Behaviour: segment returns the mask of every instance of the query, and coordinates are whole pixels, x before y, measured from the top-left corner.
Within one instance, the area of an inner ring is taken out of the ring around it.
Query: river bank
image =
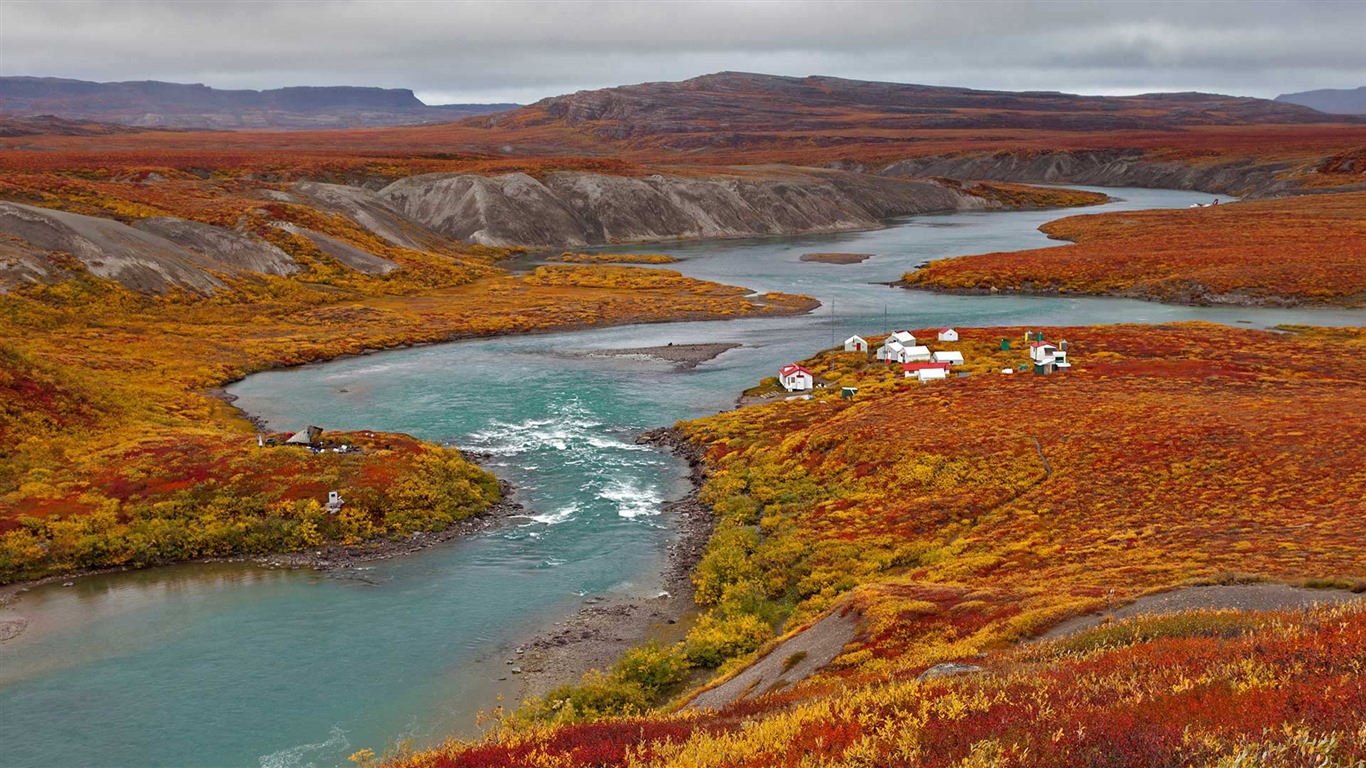
[[[1213,293],[1203,290],[1203,286],[1186,286],[1181,293],[1161,293],[1145,290],[1099,291],[1071,290],[1055,285],[1039,286],[1023,285],[1019,287],[948,287],[902,280],[886,283],[890,286],[907,290],[955,296],[987,296],[1010,295],[1044,297],[1080,296],[1102,298],[1132,299],[1166,305],[1200,307],[1298,309],[1359,309],[1355,304],[1341,304],[1323,301],[1314,302],[1296,298],[1277,296],[1259,296],[1240,291]]]
[[[518,646],[507,663],[511,674],[522,675],[517,701],[543,696],[558,686],[577,682],[588,670],[608,668],[630,648],[651,640],[666,644],[681,640],[698,610],[693,598],[692,572],[702,556],[714,525],[712,511],[697,498],[705,476],[701,449],[673,428],[659,428],[642,434],[636,442],[669,450],[689,463],[691,490],[684,498],[664,504],[663,511],[676,531],[676,539],[669,545],[662,574],[664,593],[652,598],[589,598],[576,614]]]
[[[421,531],[400,539],[375,538],[352,546],[330,543],[309,551],[172,560],[141,567],[126,566],[86,569],[0,585],[0,607],[6,607],[32,588],[60,582],[65,586],[74,586],[75,579],[184,564],[217,564],[252,563],[267,568],[303,569],[308,568],[319,571],[345,570],[364,564],[412,554],[455,539],[488,530],[523,513],[523,505],[510,499],[514,489],[510,482],[499,479],[501,499],[481,512],[438,531]],[[18,632],[9,635],[0,624],[0,643],[18,636]]]
[[[274,754],[294,765],[342,766],[362,746],[380,751],[399,734],[419,745],[455,735],[476,737],[475,717],[501,694],[510,702],[523,680],[510,672],[517,646],[567,628],[562,622],[619,596],[652,597],[663,589],[658,575],[676,538],[662,501],[687,496],[687,467],[676,458],[632,444],[642,431],[731,409],[736,393],[850,334],[870,335],[887,327],[1057,326],[1120,322],[1162,324],[1185,320],[1252,321],[1262,328],[1283,324],[1360,324],[1360,313],[1192,310],[1127,300],[1004,296],[988,300],[889,290],[869,283],[893,279],[924,260],[953,254],[1034,247],[1047,214],[993,212],[917,217],[883,230],[850,235],[677,245],[678,269],[693,277],[818,297],[839,308],[836,314],[699,323],[606,327],[552,336],[516,334],[272,370],[228,388],[245,408],[276,426],[313,423],[340,429],[381,429],[454,444],[515,485],[529,517],[419,553],[321,577],[309,569],[156,569],[46,588],[20,603],[36,625],[0,649],[0,669],[22,677],[3,687],[14,716],[0,726],[14,766],[69,764],[253,765]],[[745,344],[683,375],[670,375],[670,365],[615,358],[567,359],[547,354],[548,349],[644,348],[671,342]],[[839,268],[797,261],[802,252],[875,252],[879,258]],[[1139,191],[1112,207],[1187,206],[1191,195]],[[663,611],[661,631],[685,631],[687,616]],[[70,722],[80,722],[90,738],[74,743],[61,735]],[[204,686],[207,659],[220,685]]]

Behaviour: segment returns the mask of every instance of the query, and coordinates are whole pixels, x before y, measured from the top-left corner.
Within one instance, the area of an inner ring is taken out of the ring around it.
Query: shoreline
[[[90,576],[192,563],[229,563],[258,561],[270,566],[270,559],[278,559],[281,567],[314,567],[322,571],[350,564],[381,559],[418,551],[460,535],[463,524],[493,514],[500,517],[512,517],[515,513],[493,511],[508,501],[505,492],[504,499],[480,514],[462,521],[441,532],[420,532],[400,542],[379,541],[373,549],[364,544],[350,546],[330,543],[310,556],[287,552],[173,560],[142,566],[113,566],[64,572],[33,579],[0,584],[0,607],[10,605],[19,594],[38,586]],[[677,317],[626,321],[580,322],[507,332],[473,333],[454,332],[442,338],[402,342],[389,346],[363,348],[358,351],[294,363],[269,364],[221,382],[215,386],[197,390],[201,395],[227,405],[237,416],[258,432],[271,430],[266,420],[236,405],[239,398],[228,391],[228,387],[258,373],[321,365],[386,352],[504,336],[529,336],[638,325],[743,319],[732,315],[703,314],[697,318],[686,313]],[[822,305],[818,300],[803,296],[801,305],[789,308],[765,302],[758,296],[748,297],[757,306],[774,308],[771,317],[808,315]],[[477,456],[460,452],[469,460],[478,465]],[[500,489],[507,482],[499,477]]]
[[[522,513],[523,505],[510,499],[515,488],[508,481],[499,479],[500,500],[478,514],[463,519],[440,531],[420,531],[398,540],[379,538],[351,546],[332,543],[310,552],[282,552],[253,555],[235,555],[167,561],[145,566],[115,566],[80,570],[0,585],[0,607],[10,606],[31,589],[59,582],[71,582],[75,579],[180,565],[227,563],[254,564],[268,569],[283,568],[293,570],[309,568],[322,573],[352,568],[357,565],[412,554],[458,538],[487,530]],[[477,464],[477,458],[466,455],[467,459]],[[0,636],[0,642],[12,638]]]
[[[441,338],[397,343],[391,346],[366,347],[354,352],[344,352],[332,356],[298,362],[273,364],[250,370],[240,376],[225,380],[216,386],[199,390],[200,393],[225,403],[254,424],[256,418],[234,404],[238,397],[226,391],[228,387],[256,374],[322,365],[389,352],[446,344],[497,338],[505,336],[535,336],[642,325],[657,325],[675,323],[725,321],[753,318],[746,316],[726,315],[699,312],[667,318],[641,319],[599,322],[576,322],[559,325],[501,332],[477,333],[455,332]],[[767,302],[758,293],[745,296],[757,307],[771,307],[776,309],[766,317],[785,317],[809,314],[824,306],[819,300],[805,296],[792,295],[805,300],[800,306],[787,309],[780,305]]]
[[[697,499],[705,476],[701,448],[686,440],[675,427],[664,427],[644,432],[636,442],[668,449],[689,463],[692,489],[681,499],[663,504],[662,513],[670,516],[677,529],[677,538],[669,546],[661,574],[665,593],[654,598],[630,597],[612,598],[590,597],[572,617],[557,622],[525,640],[508,654],[509,673],[520,677],[516,705],[529,698],[543,696],[559,685],[578,682],[582,675],[594,669],[607,669],[631,648],[650,638],[670,643],[679,640],[699,609],[693,601],[692,571],[701,558],[714,526],[712,511]],[[497,678],[498,682],[508,681],[507,675]]]
[[[1217,300],[1208,298],[1174,299],[1138,292],[1090,292],[1078,290],[1059,290],[1055,288],[1033,288],[1025,289],[1011,288],[947,287],[910,283],[903,278],[885,284],[899,289],[947,295],[978,296],[1080,297],[1085,298],[1106,298],[1139,300],[1161,305],[1220,308],[1321,310],[1336,311],[1352,311],[1366,309],[1366,304],[1342,304],[1327,302],[1316,302],[1281,296],[1257,297],[1239,293],[1219,294],[1225,300]]]

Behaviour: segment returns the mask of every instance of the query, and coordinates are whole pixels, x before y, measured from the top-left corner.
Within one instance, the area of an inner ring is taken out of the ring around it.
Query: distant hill
[[[1306,106],[1329,114],[1366,115],[1366,86],[1353,89],[1324,89],[1285,94],[1276,97],[1276,101]]]
[[[739,147],[762,137],[809,133],[873,136],[895,131],[950,129],[1023,129],[1065,131],[1162,130],[1204,125],[1285,124],[1330,122],[1334,119],[1307,107],[1263,99],[1196,93],[1160,93],[1131,96],[1084,96],[1054,92],[1011,92],[850,80],[824,76],[788,77],[725,71],[680,82],[647,83],[557,96],[513,111],[467,121],[470,125],[515,127],[558,123],[589,130],[602,139],[650,143],[651,137],[675,150],[728,143]]]
[[[57,136],[87,136],[108,135],[137,132],[144,129],[122,125],[96,122],[69,120],[49,115],[39,115],[30,117],[10,117],[0,116],[0,138],[7,138],[42,135]]]
[[[0,114],[13,117],[54,115],[67,120],[104,122],[141,127],[236,129],[309,129],[374,127],[446,122],[516,108],[516,104],[462,104],[427,106],[409,90],[362,87],[292,87],[269,90],[220,90],[203,85],[144,81],[103,83],[59,78],[5,77],[0,78]]]

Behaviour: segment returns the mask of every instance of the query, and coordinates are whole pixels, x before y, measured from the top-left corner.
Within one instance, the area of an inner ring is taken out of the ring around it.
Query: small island
[[[799,258],[801,262],[814,262],[844,265],[861,263],[871,258],[873,254],[859,253],[806,253]]]

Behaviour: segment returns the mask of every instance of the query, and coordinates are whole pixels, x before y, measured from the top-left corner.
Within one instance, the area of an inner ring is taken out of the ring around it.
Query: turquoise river
[[[729,408],[740,390],[850,333],[875,334],[896,327],[1150,323],[1195,319],[1262,327],[1285,323],[1366,325],[1362,312],[1179,307],[1116,299],[943,296],[882,286],[924,259],[1049,245],[1036,228],[1060,212],[930,214],[893,221],[883,230],[830,235],[641,246],[619,249],[675,254],[685,274],[748,287],[804,294],[821,299],[822,309],[802,317],[629,326],[558,334],[502,337],[403,350],[256,375],[231,387],[243,408],[282,430],[314,423],[328,428],[396,430],[482,452],[490,469],[514,483],[527,514],[494,529],[408,556],[338,573],[278,570],[247,564],[196,564],[84,578],[33,588],[0,612],[29,620],[26,632],[0,644],[0,764],[12,767],[338,766],[362,746],[380,751],[400,738],[419,745],[474,729],[474,716],[508,689],[506,659],[517,643],[577,611],[587,596],[650,596],[661,590],[659,571],[673,532],[660,506],[688,491],[681,461],[633,442],[640,431]],[[716,341],[744,344],[690,371],[649,359],[563,355],[591,349]],[[1115,201],[1090,211],[1185,207],[1208,194],[1112,188]],[[861,265],[833,265],[798,261],[812,250],[874,253]]]

